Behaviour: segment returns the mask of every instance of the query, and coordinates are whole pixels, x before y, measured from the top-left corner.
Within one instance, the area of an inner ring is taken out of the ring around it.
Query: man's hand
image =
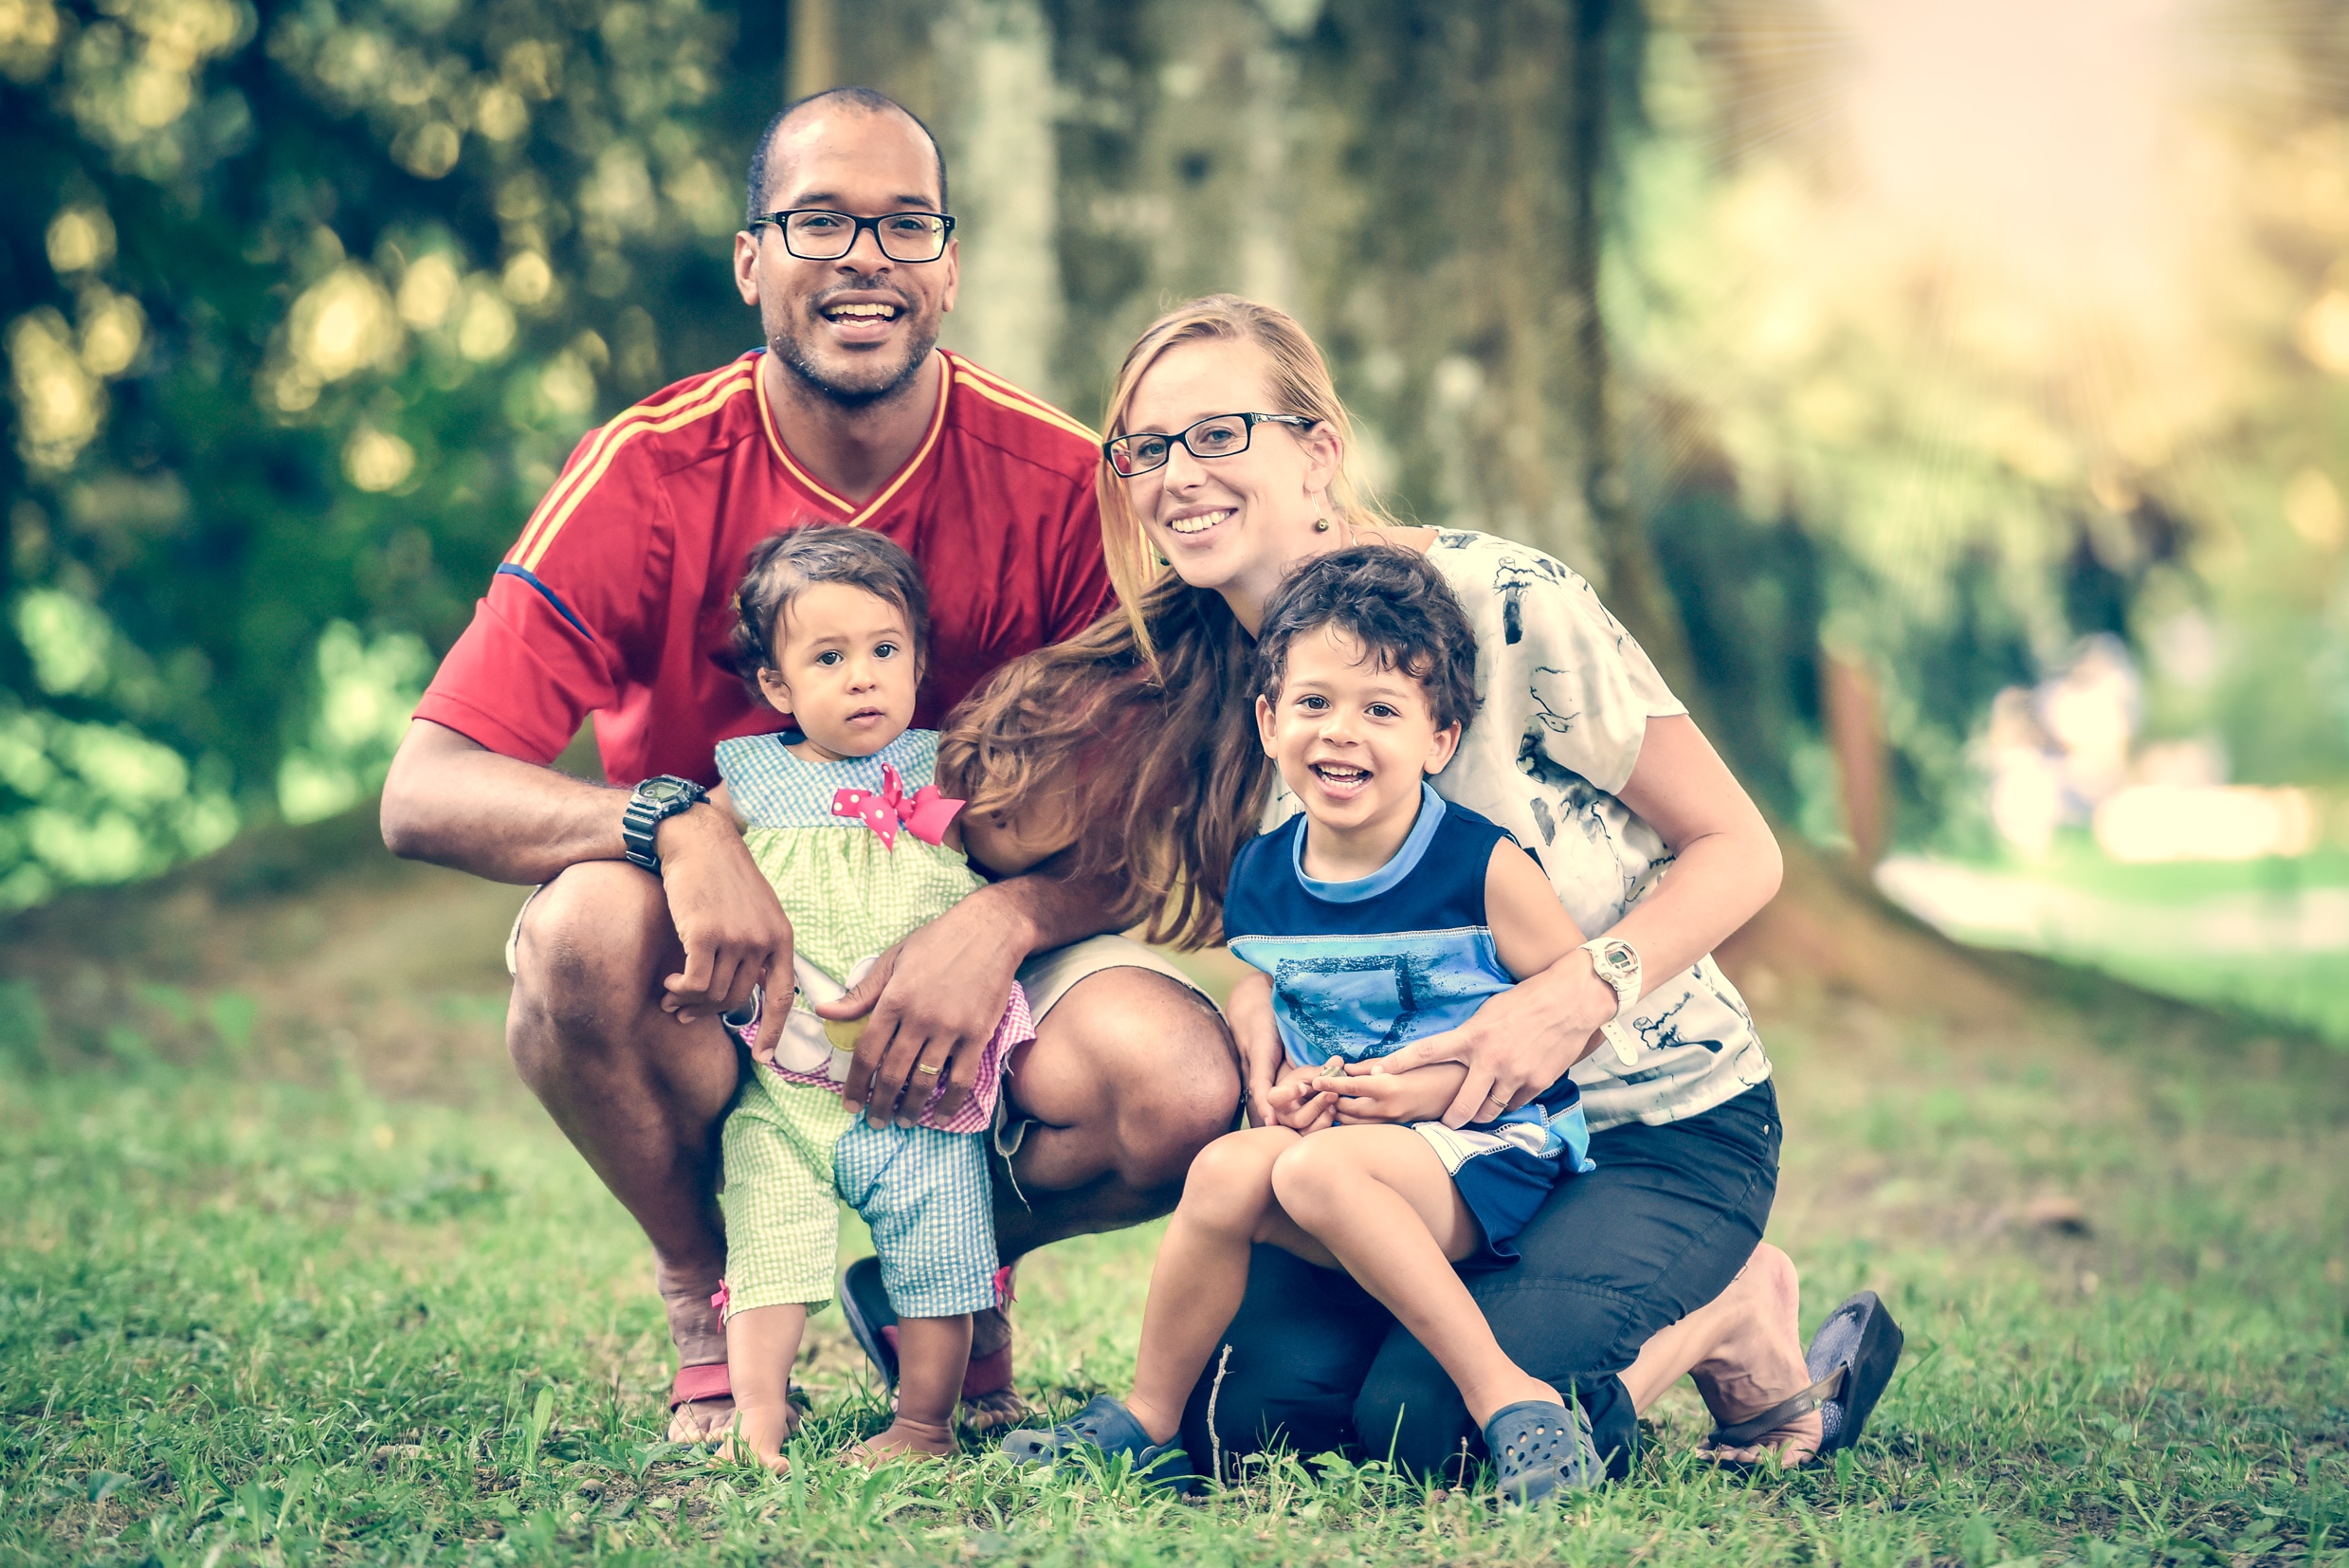
[[[968,1100],[974,1086],[986,1045],[1001,1022],[1016,970],[1030,951],[1028,922],[982,887],[883,953],[861,981],[837,1002],[815,1005],[818,1015],[836,1021],[867,1017],[842,1096],[850,1109],[864,1109],[874,1127],[916,1121],[941,1081],[947,1091],[938,1106],[941,1118],[950,1117]]]
[[[1284,1125],[1268,1095],[1288,1066],[1273,1014],[1271,978],[1260,972],[1252,972],[1234,984],[1223,1010],[1239,1053],[1249,1121],[1255,1126]]]
[[[1393,1059],[1350,1064],[1345,1086],[1338,1091],[1335,1121],[1341,1125],[1390,1123],[1397,1124],[1441,1118],[1453,1102],[1468,1069],[1459,1063],[1435,1063],[1403,1072],[1387,1071]]]
[[[1615,994],[1593,971],[1589,955],[1577,948],[1539,974],[1486,999],[1466,1025],[1421,1039],[1383,1059],[1380,1065],[1391,1074],[1403,1074],[1436,1063],[1459,1063],[1466,1069],[1441,1121],[1452,1127],[1491,1119],[1531,1101],[1601,1043],[1597,1026],[1615,1015]]]
[[[684,950],[683,969],[665,978],[662,1008],[687,1025],[708,1014],[737,1011],[748,1005],[753,988],[766,981],[768,993],[753,1053],[770,1061],[792,997],[792,929],[771,886],[753,860],[732,820],[706,802],[660,823],[655,839],[671,919]]]

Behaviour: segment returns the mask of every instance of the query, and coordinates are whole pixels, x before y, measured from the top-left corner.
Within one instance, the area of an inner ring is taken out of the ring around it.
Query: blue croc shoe
[[[1073,1417],[1047,1430],[1025,1429],[1009,1431],[1001,1441],[1002,1450],[1022,1466],[1056,1463],[1081,1449],[1095,1449],[1107,1461],[1130,1454],[1134,1475],[1169,1487],[1185,1496],[1198,1495],[1201,1484],[1185,1451],[1173,1441],[1156,1444],[1124,1404],[1105,1394],[1097,1395]]]
[[[1487,1449],[1498,1472],[1498,1488],[1504,1503],[1527,1506],[1558,1492],[1592,1487],[1606,1480],[1606,1467],[1596,1451],[1586,1414],[1579,1408],[1539,1400],[1512,1403],[1496,1412],[1483,1430]]]

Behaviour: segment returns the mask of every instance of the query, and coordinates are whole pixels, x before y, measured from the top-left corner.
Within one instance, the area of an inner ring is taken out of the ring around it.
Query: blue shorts
[[[1484,1231],[1483,1247],[1455,1265],[1463,1270],[1506,1267],[1519,1259],[1513,1241],[1540,1209],[1561,1178],[1593,1168],[1585,1154],[1589,1135],[1583,1129],[1578,1104],[1549,1123],[1552,1130],[1562,1121],[1581,1136],[1561,1139],[1539,1121],[1515,1119],[1452,1129],[1436,1120],[1410,1125],[1433,1147]],[[1538,1152],[1535,1145],[1557,1150],[1553,1153]]]

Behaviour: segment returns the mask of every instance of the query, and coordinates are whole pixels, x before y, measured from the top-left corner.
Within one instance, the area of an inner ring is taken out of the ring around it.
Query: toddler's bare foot
[[[885,1431],[850,1447],[843,1457],[869,1468],[901,1458],[943,1458],[953,1456],[958,1449],[949,1425],[910,1419],[900,1413]]]
[[[780,1411],[755,1405],[739,1407],[731,1413],[729,1427],[719,1438],[716,1456],[721,1461],[736,1462],[755,1461],[778,1475],[787,1474],[790,1466],[780,1450],[796,1425],[796,1413],[787,1404]]]
[[[1811,1383],[1799,1333],[1799,1280],[1794,1265],[1783,1251],[1766,1243],[1757,1247],[1747,1266],[1716,1304],[1730,1313],[1730,1327],[1717,1353],[1694,1368],[1691,1375],[1709,1411],[1721,1426],[1732,1426],[1798,1394]],[[1701,1449],[1705,1457],[1731,1462],[1755,1462],[1774,1451],[1786,1466],[1799,1465],[1815,1455],[1822,1434],[1821,1415],[1813,1410],[1740,1449]]]

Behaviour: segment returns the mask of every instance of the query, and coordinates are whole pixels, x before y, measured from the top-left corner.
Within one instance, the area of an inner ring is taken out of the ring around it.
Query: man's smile
[[[829,327],[837,339],[850,345],[877,343],[886,340],[896,324],[910,312],[903,301],[870,291],[842,292],[816,301],[812,312]]]

